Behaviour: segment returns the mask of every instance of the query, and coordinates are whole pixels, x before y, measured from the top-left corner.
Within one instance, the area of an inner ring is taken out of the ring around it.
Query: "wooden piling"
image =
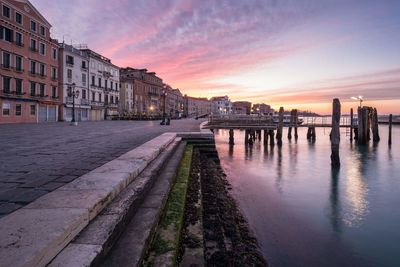
[[[277,143],[280,147],[282,144],[282,140],[283,128],[284,112],[284,108],[282,107],[280,107],[279,112],[279,119],[277,131],[276,137],[277,141]]]
[[[234,145],[234,131],[235,130],[231,129],[229,131],[229,145]]]
[[[258,141],[262,142],[261,141],[262,137],[261,134],[262,130],[257,130],[257,133]]]
[[[264,145],[267,146],[268,144],[268,130],[266,129],[264,129],[263,133],[264,131]]]
[[[354,128],[353,121],[353,116],[354,116],[353,112],[353,108],[351,108],[350,111],[350,142],[354,141],[353,140],[353,126]]]
[[[292,138],[292,128],[294,125],[294,109],[292,109],[291,112],[290,117],[290,121],[288,131],[288,136],[287,136],[290,141]]]
[[[294,135],[296,141],[298,138],[298,113],[297,109],[294,109]]]
[[[392,114],[390,114],[389,117],[389,131],[388,135],[389,133],[388,140],[388,145],[391,146],[392,142]]]
[[[249,130],[246,129],[245,132],[245,144],[247,145],[249,142]]]
[[[274,138],[274,134],[275,136],[274,130],[270,129],[272,130],[269,130],[270,141],[270,145],[272,146],[275,145]]]
[[[373,136],[373,142],[375,143],[380,141],[378,119],[377,109],[375,107],[373,110],[372,108],[371,123],[371,129]]]
[[[331,163],[332,167],[336,168],[340,167],[339,147],[340,141],[340,125],[341,109],[341,105],[339,99],[335,98],[333,101],[332,120],[331,141]]]
[[[248,143],[249,145],[253,145],[254,141],[254,137],[253,139],[254,135],[253,130],[249,130],[249,134]]]

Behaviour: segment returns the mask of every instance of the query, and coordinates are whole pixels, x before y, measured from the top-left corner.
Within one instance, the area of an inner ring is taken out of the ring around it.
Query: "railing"
[[[84,105],[90,105],[90,100],[86,99],[81,99],[81,104]]]
[[[103,107],[104,105],[104,103],[103,102],[91,101],[91,105],[94,106]]]

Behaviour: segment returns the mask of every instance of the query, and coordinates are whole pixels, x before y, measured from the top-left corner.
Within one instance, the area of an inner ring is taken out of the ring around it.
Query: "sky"
[[[73,44],[86,44],[93,50],[111,59],[115,65],[122,67],[146,68],[157,73],[165,82],[189,95],[203,97],[227,95],[234,101],[247,101],[270,104],[275,108],[283,106],[287,109],[295,108],[327,114],[331,113],[332,99],[338,97],[342,104],[342,113],[348,113],[349,107],[357,107],[357,101],[351,100],[352,96],[363,96],[365,105],[377,107],[379,113],[400,113],[400,0],[394,0],[249,0],[195,0],[115,0],[111,1],[99,0],[30,0],[53,26],[52,37]]]

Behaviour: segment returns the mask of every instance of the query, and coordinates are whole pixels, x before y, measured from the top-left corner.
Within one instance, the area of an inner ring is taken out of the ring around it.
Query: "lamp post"
[[[164,99],[163,110],[163,117],[162,122],[165,123],[166,121],[166,104],[167,90],[165,86],[163,90],[164,91],[162,91]]]
[[[355,100],[360,102],[360,109],[362,107],[363,97],[361,96],[357,96],[359,97],[351,97],[351,99]]]
[[[79,96],[79,91],[75,91],[75,83],[73,83],[69,86],[71,86],[71,90],[72,104],[72,115],[71,126],[77,126],[78,124],[79,123],[75,121],[75,98],[78,98]]]

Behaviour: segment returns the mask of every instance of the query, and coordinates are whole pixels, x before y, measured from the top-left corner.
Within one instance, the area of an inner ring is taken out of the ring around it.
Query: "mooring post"
[[[247,145],[249,141],[249,130],[246,129],[245,132],[245,144]]]
[[[292,129],[294,122],[294,109],[292,109],[291,112],[290,117],[290,121],[288,131],[288,139],[291,140],[292,138]]]
[[[254,141],[253,136],[254,132],[253,134],[253,130],[249,130],[249,136],[248,141],[249,145],[253,145]]]
[[[350,111],[350,142],[354,141],[353,140],[353,116],[354,116],[353,112],[353,108],[351,108]]]
[[[341,109],[341,105],[339,99],[335,98],[333,101],[332,120],[331,141],[331,163],[332,167],[336,167],[334,168],[340,167],[339,146],[340,142],[340,125]]]
[[[284,108],[282,107],[280,107],[279,112],[279,119],[277,132],[276,137],[278,145],[281,146],[282,144],[283,123],[284,115]]]
[[[390,147],[392,143],[392,114],[390,114],[389,117],[389,131],[388,135],[389,133],[388,139],[388,143]]]
[[[275,134],[273,129],[271,129],[270,131],[269,129],[270,140],[270,144],[271,146],[275,145],[274,138],[274,136]]]
[[[235,130],[231,129],[229,131],[229,145],[234,145],[234,131]]]
[[[296,141],[298,138],[298,111],[296,108],[294,111],[294,120],[295,124],[294,129],[294,135]]]
[[[364,115],[363,108],[359,107],[358,108],[358,139],[357,139],[359,144],[365,144],[366,142],[365,138],[365,134],[364,127],[365,127],[364,122]]]
[[[366,126],[367,130],[366,134],[367,138],[367,141],[371,140],[370,133],[372,131],[370,131],[372,127],[371,125],[372,113],[372,108],[368,107],[366,112],[367,114],[367,118],[366,116],[367,120],[366,122],[367,128]]]
[[[379,124],[377,110],[375,107],[372,111],[372,115],[371,119],[372,123],[371,124],[373,136],[373,142],[375,142],[375,143],[380,141],[379,130]]]
[[[316,132],[315,127],[314,125],[311,129],[311,137],[312,141],[315,141],[316,139]]]
[[[311,127],[309,126],[307,130],[307,140],[311,140]]]
[[[268,144],[268,130],[266,129],[265,128],[263,132],[264,134],[264,145],[267,146]]]

